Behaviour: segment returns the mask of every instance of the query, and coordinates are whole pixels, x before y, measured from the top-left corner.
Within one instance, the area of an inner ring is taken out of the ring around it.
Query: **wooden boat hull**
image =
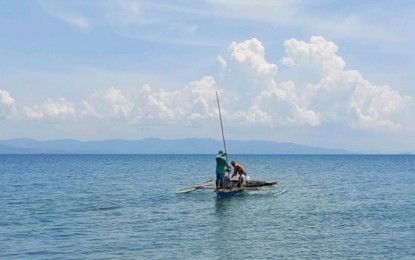
[[[246,187],[256,187],[273,186],[277,184],[277,182],[275,181],[268,181],[252,180],[247,180],[246,185]]]
[[[232,188],[228,188],[220,189],[218,193],[217,191],[218,197],[231,197],[240,195],[244,192],[242,191],[255,190],[273,188],[278,183],[274,181],[247,180],[246,186],[241,188],[237,188],[236,186],[237,182],[229,182],[229,185],[233,187]],[[214,180],[211,180],[204,183],[187,188],[184,188],[176,192],[178,194],[187,193],[200,189],[216,189]]]
[[[277,182],[275,181],[269,181],[251,180],[247,180],[246,184],[246,188],[250,188],[267,187],[271,187],[277,184]],[[195,187],[199,189],[215,189],[215,184],[213,180],[209,181],[208,181],[200,185],[194,186]],[[230,184],[234,185],[237,183],[233,181],[228,183],[232,183]]]
[[[231,189],[218,189],[220,190],[216,191],[217,197],[222,199],[225,198],[230,198],[235,196],[239,196],[243,195],[243,194],[245,190],[244,188],[235,188]]]

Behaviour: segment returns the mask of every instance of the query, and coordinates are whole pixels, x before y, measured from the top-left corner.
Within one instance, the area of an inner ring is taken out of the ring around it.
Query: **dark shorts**
[[[216,174],[216,180],[220,180],[223,181],[225,176],[225,174],[217,173]]]

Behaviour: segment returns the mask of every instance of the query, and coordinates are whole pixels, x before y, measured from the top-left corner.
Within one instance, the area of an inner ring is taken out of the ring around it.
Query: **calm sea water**
[[[244,196],[221,200],[210,190],[200,190],[187,194],[174,194],[178,189],[214,178],[214,156],[204,155],[0,155],[0,259],[250,259],[415,259],[415,156],[258,156],[231,156],[236,160],[244,164],[253,179],[277,180],[280,186],[274,191],[254,192]],[[287,193],[279,194],[282,189],[287,189]]]

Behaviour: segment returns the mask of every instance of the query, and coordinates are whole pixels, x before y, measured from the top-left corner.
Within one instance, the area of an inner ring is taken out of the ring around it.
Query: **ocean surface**
[[[277,189],[269,191],[255,191],[243,196],[229,199],[217,199],[213,190],[197,190],[187,194],[175,194],[177,190],[213,179],[215,175],[215,155],[0,155],[0,259],[415,259],[415,156],[401,155],[236,155],[229,158],[244,164],[252,179],[278,181]]]

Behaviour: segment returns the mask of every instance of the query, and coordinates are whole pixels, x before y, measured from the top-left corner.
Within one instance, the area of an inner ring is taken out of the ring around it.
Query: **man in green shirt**
[[[223,186],[226,170],[227,171],[231,169],[231,167],[227,161],[226,153],[224,153],[221,149],[218,153],[218,154],[216,157],[216,190],[217,190],[224,187]]]

